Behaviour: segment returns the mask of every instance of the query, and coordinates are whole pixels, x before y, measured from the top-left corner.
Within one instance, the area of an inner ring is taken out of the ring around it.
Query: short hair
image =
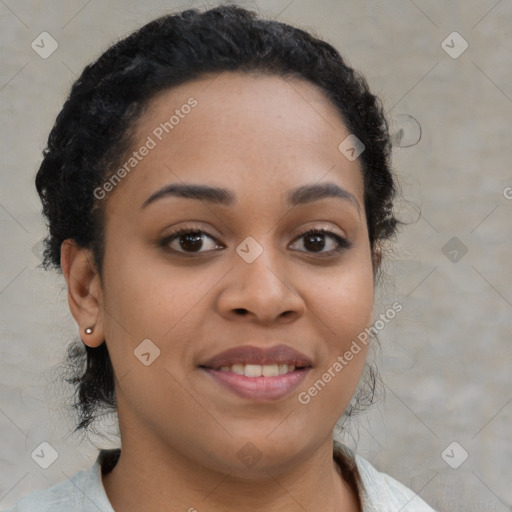
[[[364,202],[370,246],[374,255],[378,244],[395,234],[398,222],[392,213],[396,186],[390,167],[391,145],[387,123],[379,99],[371,93],[364,77],[346,64],[338,51],[326,42],[303,30],[278,21],[262,19],[253,12],[234,5],[226,5],[203,11],[191,9],[157,18],[110,47],[93,63],[87,66],[75,82],[50,134],[36,178],[36,184],[50,232],[45,240],[43,266],[60,268],[60,249],[63,241],[71,237],[81,247],[92,249],[96,267],[101,276],[104,241],[104,208],[92,192],[107,179],[121,163],[133,140],[135,123],[157,93],[210,73],[229,71],[299,78],[317,86],[336,109],[348,130],[365,145],[359,157],[364,181]],[[67,380],[75,385],[76,393],[75,407],[80,414],[76,430],[87,429],[101,411],[115,411],[114,375],[106,343],[92,349],[79,343],[68,347],[69,374]],[[374,399],[376,370],[369,365],[362,380],[367,383],[357,396],[357,403],[370,402]]]

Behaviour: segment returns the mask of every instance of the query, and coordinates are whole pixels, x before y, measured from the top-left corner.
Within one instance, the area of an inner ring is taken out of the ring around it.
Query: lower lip
[[[273,400],[278,400],[293,392],[303,381],[311,368],[299,369],[287,374],[271,377],[247,377],[243,375],[239,375],[232,372],[216,370],[208,368],[202,368],[212,377],[223,386],[235,394],[241,397],[258,401]]]

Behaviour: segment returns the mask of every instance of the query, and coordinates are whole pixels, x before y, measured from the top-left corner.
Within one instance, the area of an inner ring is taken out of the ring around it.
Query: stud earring
[[[93,330],[93,328],[92,327],[88,327],[85,329],[85,333],[88,334],[92,334]]]

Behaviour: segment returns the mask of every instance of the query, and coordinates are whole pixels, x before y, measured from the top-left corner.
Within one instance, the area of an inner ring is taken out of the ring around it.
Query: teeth
[[[244,365],[240,364],[234,364],[236,365],[232,365],[231,370],[232,372],[237,374],[240,375],[244,375]]]
[[[231,366],[222,366],[219,371],[230,372],[248,377],[272,377],[286,374],[295,371],[295,365],[279,364],[258,365],[256,364],[235,364]]]
[[[286,374],[288,371],[288,365],[284,364],[279,364],[278,367],[278,374],[281,375]],[[292,365],[291,368],[295,369],[294,365],[293,367]]]
[[[262,376],[267,377],[279,376],[278,375],[278,367],[277,363],[272,365],[264,365],[260,368],[262,368]]]
[[[248,377],[261,377],[262,375],[262,371],[263,367],[260,365],[247,364],[244,368],[244,375]]]

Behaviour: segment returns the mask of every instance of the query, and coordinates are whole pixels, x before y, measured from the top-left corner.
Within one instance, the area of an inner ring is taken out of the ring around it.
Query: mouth
[[[199,366],[211,378],[222,387],[241,397],[255,401],[277,400],[288,395],[301,384],[307,374],[312,368],[312,362],[308,357],[285,345],[279,345],[265,349],[252,346],[239,347],[222,352]]]
[[[280,375],[285,375],[301,369],[301,367],[297,367],[292,364],[277,364],[279,363],[261,365],[259,364],[249,364],[234,364],[230,366],[222,366],[216,370],[223,372],[230,372],[239,375],[243,375],[250,378],[265,377],[276,377]]]

